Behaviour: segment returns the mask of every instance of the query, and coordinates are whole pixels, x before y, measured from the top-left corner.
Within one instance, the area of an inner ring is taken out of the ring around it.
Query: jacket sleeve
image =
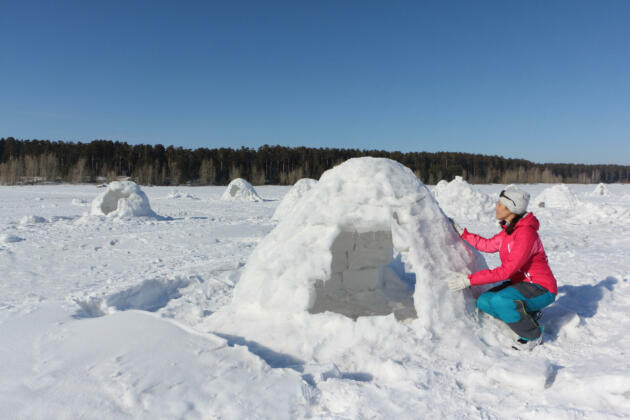
[[[502,281],[510,278],[522,268],[527,262],[530,259],[534,245],[538,236],[534,229],[528,227],[519,229],[513,233],[515,236],[512,249],[507,256],[502,262],[501,266],[491,270],[488,269],[479,271],[468,276],[472,285],[478,285]]]
[[[469,232],[464,228],[464,232],[461,237],[465,240],[472,246],[478,250],[483,252],[492,253],[499,251],[502,240],[502,236],[503,232],[499,232],[491,238],[487,239],[475,234]]]

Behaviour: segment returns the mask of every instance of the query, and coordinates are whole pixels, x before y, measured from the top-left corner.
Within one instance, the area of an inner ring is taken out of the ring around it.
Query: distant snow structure
[[[104,216],[114,218],[153,217],[158,217],[151,208],[148,198],[136,183],[129,181],[114,181],[107,185],[106,190],[101,193],[92,201],[90,215],[97,216]]]
[[[185,199],[198,200],[200,199],[196,196],[192,194],[186,192],[182,192],[175,190],[168,194],[167,199]]]
[[[579,201],[576,197],[565,184],[558,184],[547,188],[538,195],[530,205],[530,207],[541,208],[556,208],[567,209],[574,208],[578,205]]]
[[[317,180],[308,178],[303,178],[296,182],[290,190],[286,194],[276,209],[272,218],[278,220],[280,220],[293,211],[301,198],[317,184]]]
[[[247,181],[241,178],[236,178],[230,182],[222,196],[220,200],[231,201],[262,202],[263,200],[257,193],[254,187]]]
[[[590,194],[590,195],[595,196],[609,196],[610,194],[609,190],[605,184],[601,183],[596,186],[596,187]]]
[[[429,191],[410,169],[395,161],[382,158],[363,157],[351,159],[325,172],[295,209],[284,217],[272,232],[260,242],[250,257],[235,289],[230,311],[246,316],[263,312],[288,319],[305,320],[309,315],[323,322],[333,316],[343,316],[354,319],[365,316],[393,314],[398,319],[418,318],[413,323],[433,336],[460,329],[471,329],[474,315],[474,301],[469,290],[464,293],[451,293],[445,284],[452,272],[473,272],[486,267],[484,259],[461,240]],[[224,319],[218,313],[215,319]]]
[[[452,218],[465,220],[476,219],[481,221],[492,220],[494,216],[493,210],[495,204],[489,196],[481,192],[476,190],[460,176],[456,176],[450,183],[445,180],[441,180],[433,190],[433,194],[441,207],[448,216]]]

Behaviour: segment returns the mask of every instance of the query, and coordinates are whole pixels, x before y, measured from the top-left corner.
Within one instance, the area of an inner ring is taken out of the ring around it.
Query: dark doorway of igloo
[[[339,313],[354,319],[362,316],[385,315],[393,313],[397,319],[402,320],[417,317],[413,302],[413,294],[415,283],[415,274],[406,273],[400,255],[394,255],[391,231],[354,232],[342,231],[331,247],[332,259],[330,280],[315,282],[316,300],[309,312],[318,313],[329,311]]]

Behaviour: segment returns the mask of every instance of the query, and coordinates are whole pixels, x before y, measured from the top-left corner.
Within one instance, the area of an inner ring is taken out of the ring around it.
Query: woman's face
[[[499,200],[495,206],[496,219],[499,220],[505,220],[512,214],[508,208]]]

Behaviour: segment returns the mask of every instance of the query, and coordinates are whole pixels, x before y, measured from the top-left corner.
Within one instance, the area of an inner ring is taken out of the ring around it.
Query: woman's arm
[[[472,285],[477,285],[497,282],[505,280],[510,278],[524,266],[531,256],[533,247],[538,237],[537,232],[533,229],[528,227],[519,229],[512,234],[515,236],[511,252],[507,256],[500,266],[492,270],[487,269],[479,271],[469,276]]]
[[[500,232],[491,238],[487,239],[475,234],[469,232],[465,228],[461,237],[465,240],[472,246],[478,250],[483,252],[492,253],[496,252],[499,250],[502,240],[502,232]]]

